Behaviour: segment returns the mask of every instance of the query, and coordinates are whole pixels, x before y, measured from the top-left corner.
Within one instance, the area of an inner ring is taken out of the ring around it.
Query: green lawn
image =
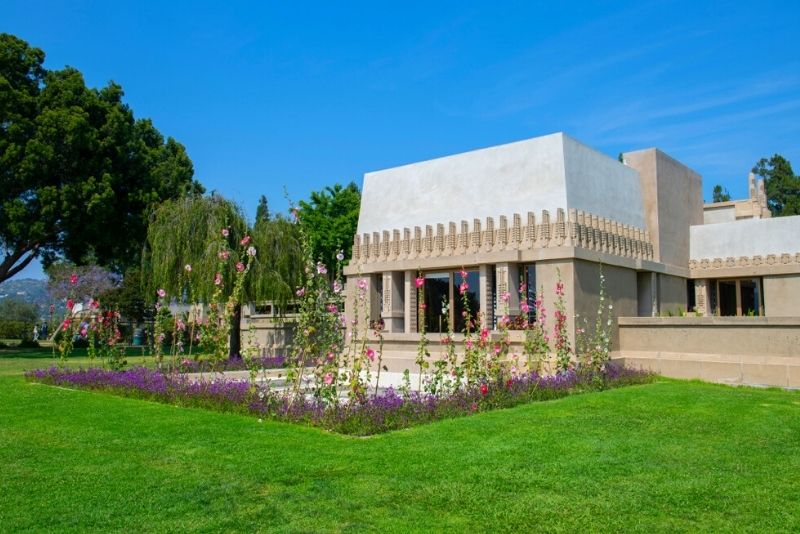
[[[7,376],[21,375],[24,371],[57,365],[59,358],[58,352],[53,353],[53,349],[49,347],[23,349],[13,348],[0,348],[0,377]],[[86,349],[74,349],[66,363],[67,367],[79,367],[102,366],[102,359],[89,360]],[[152,356],[143,356],[142,348],[127,348],[126,353],[126,358],[130,365],[139,365],[154,366],[154,360]]]
[[[0,379],[0,531],[241,531],[316,532],[377,531],[381,532],[608,531],[672,532],[677,531],[800,531],[800,393],[732,387],[660,379],[656,383],[582,395],[446,421],[364,439],[334,435],[319,430],[278,423],[260,423],[253,418],[171,406],[101,394],[25,383],[18,375]]]

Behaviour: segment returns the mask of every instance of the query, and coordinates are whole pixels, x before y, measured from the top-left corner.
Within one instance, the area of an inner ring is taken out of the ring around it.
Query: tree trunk
[[[237,357],[241,356],[241,304],[236,304],[231,319],[231,323],[229,347],[229,357]]]

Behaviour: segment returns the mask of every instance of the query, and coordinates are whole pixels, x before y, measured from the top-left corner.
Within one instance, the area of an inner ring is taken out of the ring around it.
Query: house
[[[656,148],[625,153],[619,162],[562,133],[558,133],[365,174],[360,215],[351,261],[345,271],[349,283],[358,279],[367,281],[366,314],[371,321],[383,320],[387,354],[384,359],[397,370],[412,366],[421,328],[434,337],[452,324],[456,333],[463,328],[461,285],[466,280],[467,300],[472,312],[480,311],[481,327],[493,330],[506,309],[499,297],[507,293],[509,315],[520,315],[520,301],[542,297],[546,309],[553,310],[553,289],[560,280],[564,287],[568,318],[592,316],[599,305],[601,268],[616,318],[634,318],[695,314],[711,318],[721,316],[752,316],[756,319],[800,316],[800,217],[769,218],[763,184],[750,177],[750,199],[704,206],[700,174]],[[415,278],[424,277],[424,318],[420,316]],[[615,346],[624,357],[623,319],[613,332]],[[785,344],[775,350],[789,352],[799,330],[790,328]],[[570,336],[574,342],[579,319],[570,323]],[[656,354],[670,347],[655,348],[641,353]],[[523,339],[511,336],[518,349]]]

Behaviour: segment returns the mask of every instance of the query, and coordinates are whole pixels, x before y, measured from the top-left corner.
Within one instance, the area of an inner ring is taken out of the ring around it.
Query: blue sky
[[[208,188],[238,201],[252,218],[259,194],[267,194],[273,210],[285,210],[284,187],[295,201],[329,184],[359,181],[365,172],[563,130],[607,154],[656,146],[703,174],[706,199],[715,183],[724,184],[734,197],[745,197],[747,172],[758,159],[779,152],[800,166],[800,2],[622,2],[329,2],[47,2],[6,0],[0,14],[0,30],[17,35],[46,51],[48,69],[72,65],[83,72],[89,85],[102,86],[112,79],[122,85],[137,117],[151,117],[161,132],[183,142],[195,164],[196,177]],[[25,275],[39,277],[41,268],[32,265]]]

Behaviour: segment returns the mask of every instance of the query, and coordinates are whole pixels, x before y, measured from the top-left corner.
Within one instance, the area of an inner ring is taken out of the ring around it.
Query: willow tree
[[[180,301],[195,302],[209,302],[216,288],[214,281],[219,270],[218,255],[221,239],[225,239],[231,249],[236,250],[243,237],[249,235],[257,252],[251,261],[250,270],[240,301],[236,305],[231,318],[231,332],[229,350],[231,356],[239,354],[241,345],[241,305],[246,302],[273,299],[281,308],[293,295],[293,288],[299,284],[302,273],[302,249],[297,228],[282,217],[257,221],[253,228],[249,227],[241,209],[233,203],[217,195],[188,197],[164,202],[153,213],[149,226],[143,261],[143,270],[147,295],[154,299],[158,289],[163,289]],[[231,296],[236,261],[232,258],[229,268],[221,272],[224,297]],[[191,265],[191,271],[187,271],[186,265]]]

